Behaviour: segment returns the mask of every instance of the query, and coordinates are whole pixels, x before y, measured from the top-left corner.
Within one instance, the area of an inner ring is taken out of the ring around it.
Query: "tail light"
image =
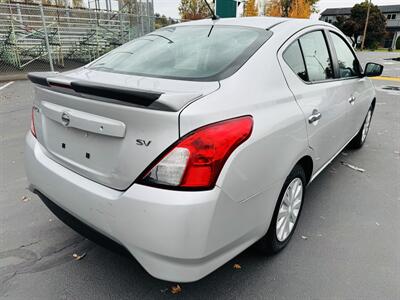
[[[173,189],[192,190],[206,190],[214,187],[221,170],[231,153],[241,144],[250,137],[253,125],[253,120],[250,115],[215,123],[200,128],[188,134],[179,140],[168,149],[145,170],[136,182],[144,185],[155,186]]]
[[[31,117],[31,124],[30,129],[33,136],[36,137],[35,123],[34,119],[35,113],[35,107],[32,108]]]

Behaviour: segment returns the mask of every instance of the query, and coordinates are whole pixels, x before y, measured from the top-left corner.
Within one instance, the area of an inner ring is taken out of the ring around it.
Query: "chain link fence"
[[[176,22],[175,20],[163,18],[154,15],[152,4],[147,1],[137,1],[136,13],[124,12],[122,8],[120,11],[105,11],[89,9],[83,9],[36,5],[30,5],[15,3],[0,3],[0,75],[38,71],[61,71],[76,68],[87,63],[130,40],[146,34],[157,28]]]

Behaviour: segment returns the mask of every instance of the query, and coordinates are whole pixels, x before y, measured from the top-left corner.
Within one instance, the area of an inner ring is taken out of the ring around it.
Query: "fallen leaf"
[[[300,237],[304,240],[307,240],[308,238],[308,237],[303,235]]]
[[[71,256],[73,256],[75,260],[79,260],[83,259],[86,255],[86,253],[84,253],[80,255],[79,255],[75,253]]]
[[[182,292],[182,290],[179,284],[175,285],[177,286],[172,286],[171,289],[171,293],[173,294],[177,294]]]
[[[233,267],[235,269],[241,269],[241,265],[239,264],[234,264]]]
[[[360,168],[350,164],[346,162],[342,161],[341,164],[350,168],[354,170],[362,173],[365,172],[365,169]]]
[[[27,202],[31,199],[29,197],[25,196],[24,196],[20,199],[24,202]]]

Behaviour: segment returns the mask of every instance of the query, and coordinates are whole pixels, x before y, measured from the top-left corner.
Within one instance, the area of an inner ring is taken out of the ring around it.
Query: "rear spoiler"
[[[112,99],[133,104],[147,107],[153,104],[164,93],[151,91],[134,89],[125,87],[105,84],[99,84],[83,80],[73,81],[67,79],[69,78],[58,78],[53,76],[58,73],[50,72],[32,72],[27,75],[28,79],[33,83],[51,88],[52,87],[56,87],[70,89],[78,93],[96,96],[99,97]]]

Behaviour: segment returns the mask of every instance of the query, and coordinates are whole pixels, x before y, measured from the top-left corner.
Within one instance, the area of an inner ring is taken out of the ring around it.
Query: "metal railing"
[[[76,9],[61,7],[34,5],[29,5],[14,3],[10,4],[6,3],[0,4],[0,73],[40,71],[71,69],[84,64],[104,54],[118,46],[128,41],[153,31],[157,25],[157,20],[154,16],[153,8],[148,1],[136,1],[141,9],[137,10],[142,14],[135,14],[122,11],[105,11],[89,9]]]

